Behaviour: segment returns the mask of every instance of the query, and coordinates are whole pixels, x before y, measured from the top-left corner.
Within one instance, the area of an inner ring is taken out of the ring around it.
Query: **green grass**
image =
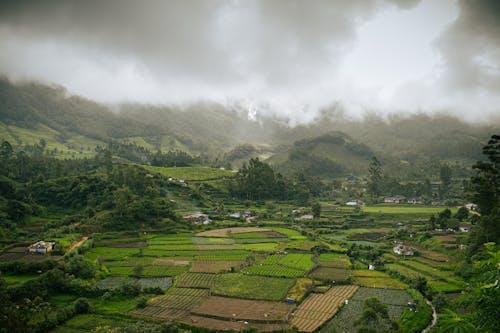
[[[227,178],[234,177],[234,173],[230,171],[217,169],[218,168],[200,167],[169,167],[171,168],[148,166],[142,166],[147,170],[157,173],[161,174],[163,176],[167,177],[183,179],[189,181],[200,181],[214,179]]]
[[[221,274],[216,276],[212,292],[213,294],[232,297],[237,297],[251,299],[270,300],[277,301],[284,300],[288,291],[294,283],[293,279],[276,278],[257,276],[252,276],[234,273],[230,274]]]
[[[4,279],[9,285],[19,285],[29,280],[39,277],[39,275],[29,274],[13,274],[10,273],[6,274],[2,274],[0,275],[0,279]]]
[[[95,300],[91,300],[91,307],[96,313],[108,315],[109,314],[118,314],[122,315],[136,308],[138,300],[133,298],[119,297],[115,297],[108,300],[99,299]]]

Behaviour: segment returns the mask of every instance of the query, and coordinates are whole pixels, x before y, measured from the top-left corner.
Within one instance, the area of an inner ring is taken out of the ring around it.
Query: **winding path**
[[[437,321],[437,314],[435,308],[430,301],[426,299],[426,303],[432,308],[432,320],[430,324],[424,329],[423,329],[421,333],[426,333],[428,332],[436,325]]]

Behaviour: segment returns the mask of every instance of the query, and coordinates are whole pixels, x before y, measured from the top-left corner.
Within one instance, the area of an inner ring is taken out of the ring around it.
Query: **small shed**
[[[55,242],[51,242],[39,241],[28,247],[28,252],[33,253],[47,254],[48,253],[53,251],[55,244]]]

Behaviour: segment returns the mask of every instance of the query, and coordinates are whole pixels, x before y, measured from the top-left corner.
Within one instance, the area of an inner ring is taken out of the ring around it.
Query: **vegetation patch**
[[[189,271],[195,273],[214,273],[227,272],[233,270],[237,270],[247,262],[244,261],[219,261],[194,261]]]
[[[287,298],[291,298],[297,302],[303,301],[302,300],[307,293],[307,292],[311,290],[313,283],[312,279],[306,278],[296,278],[295,283],[292,288],[288,291]]]
[[[330,267],[325,267],[322,266],[318,267],[310,273],[310,276],[316,279],[327,281],[332,281],[341,282],[345,281],[350,278],[351,274],[350,270],[338,268]]]
[[[350,260],[348,256],[344,254],[334,253],[321,253],[318,259],[321,266],[340,268],[349,268],[352,266]]]
[[[212,291],[214,295],[217,295],[233,297],[249,299],[272,300],[277,301],[284,300],[288,291],[294,283],[294,279],[277,278],[258,276],[253,276],[235,273],[223,274],[216,275]]]

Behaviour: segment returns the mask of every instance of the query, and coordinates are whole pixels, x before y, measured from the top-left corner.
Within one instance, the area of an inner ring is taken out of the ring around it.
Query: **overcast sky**
[[[294,121],[311,120],[320,108],[338,104],[349,115],[361,115],[366,112],[392,113],[448,111],[471,120],[486,120],[492,115],[500,115],[500,0],[273,0],[175,0],[81,0],[0,0],[0,72],[15,80],[33,79],[60,84],[73,93],[107,103],[128,101],[152,103],[187,103],[199,100],[210,100],[243,106],[253,112],[272,112],[290,117]]]

